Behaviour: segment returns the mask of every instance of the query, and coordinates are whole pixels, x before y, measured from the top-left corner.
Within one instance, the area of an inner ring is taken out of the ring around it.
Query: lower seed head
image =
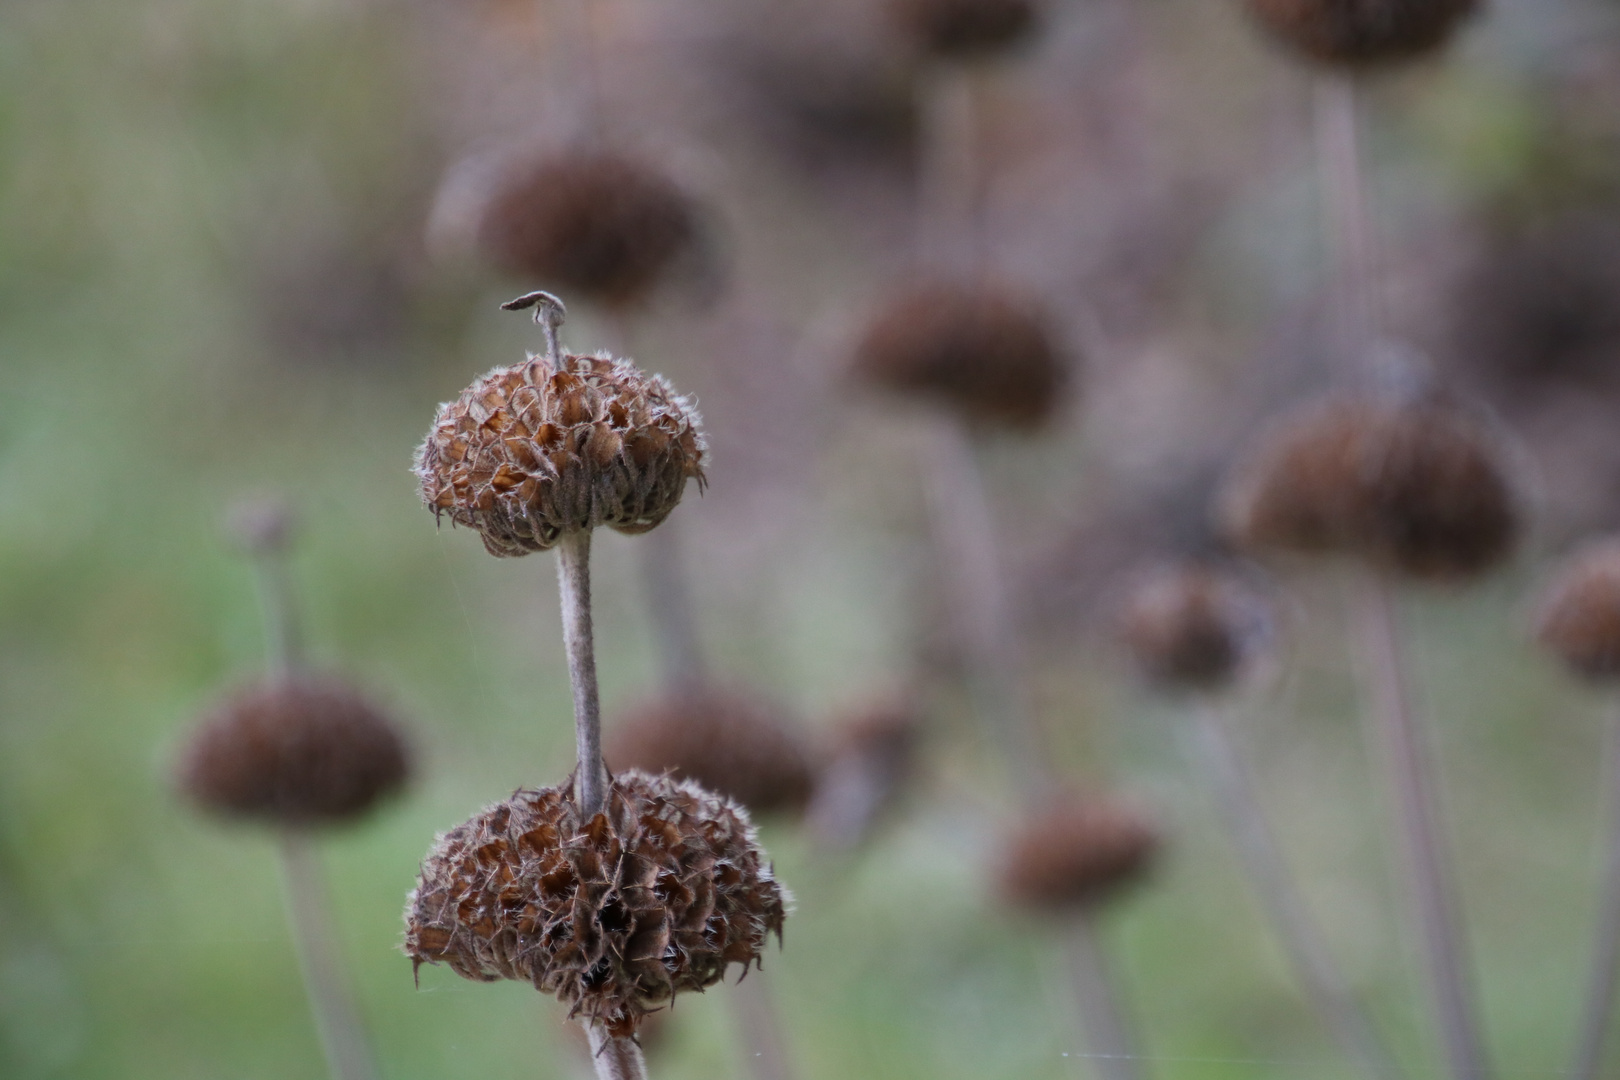
[[[332,824],[360,817],[382,799],[402,789],[409,776],[409,753],[400,729],[363,697],[339,681],[299,676],[251,685],[237,691],[207,714],[182,753],[177,779],[181,790],[200,807],[223,816],[253,818],[293,827]]]
[[[1253,18],[1276,40],[1310,60],[1327,65],[1354,68],[1375,67],[1412,59],[1440,50],[1462,23],[1480,7],[1479,0],[1246,0]]]
[[[522,980],[570,1005],[571,1013],[620,1037],[634,1035],[646,1013],[667,1004],[679,991],[702,990],[720,981],[731,964],[759,964],[769,933],[780,935],[790,897],[775,880],[744,809],[690,782],[629,772],[615,778],[605,810],[586,821],[580,813],[570,786],[520,791],[439,838],[422,865],[418,884],[407,900],[405,952],[418,964],[443,962],[468,980]]]

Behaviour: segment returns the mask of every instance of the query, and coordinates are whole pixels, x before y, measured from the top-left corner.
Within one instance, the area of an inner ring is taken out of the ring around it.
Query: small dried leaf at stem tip
[[[410,755],[402,732],[388,717],[356,691],[336,679],[303,676],[251,684],[236,691],[206,714],[184,749],[176,775],[181,790],[200,807],[222,816],[252,818],[294,827],[334,824],[364,816],[375,804],[402,789],[409,777]]]
[[[1556,655],[1577,675],[1595,682],[1613,682],[1620,679],[1620,538],[1608,537],[1581,548],[1556,571],[1537,605],[1535,632],[1538,641]]]
[[[1245,0],[1252,16],[1274,39],[1308,59],[1326,65],[1348,68],[1376,67],[1413,59],[1441,49],[1464,21],[1481,7],[1479,0]]]
[[[1092,907],[1111,899],[1128,886],[1141,880],[1151,868],[1162,846],[1159,833],[1144,816],[1125,803],[1109,797],[1079,795],[1068,791],[1050,799],[1046,805],[1021,821],[1002,840],[998,878],[1002,897],[1015,906],[1050,912]]]
[[[532,356],[520,364],[496,369],[474,382],[456,401],[442,405],[413,465],[424,503],[437,514],[479,531],[491,555],[519,556],[553,547],[566,532],[604,526],[635,535],[657,526],[679,503],[689,477],[702,484],[707,445],[697,410],[660,376],[645,374],[627,359],[561,353],[555,367],[548,357]],[[543,292],[514,301],[556,318]],[[548,324],[548,338],[554,339],[554,322]]]
[[[769,934],[780,936],[791,896],[777,883],[744,808],[691,782],[630,771],[615,778],[605,812],[583,821],[571,786],[520,791],[439,838],[423,863],[418,883],[407,902],[405,951],[416,964],[443,962],[468,980],[522,980],[570,1005],[571,1013],[620,1037],[634,1036],[646,1014],[667,1004],[681,991],[702,990],[720,981],[731,964],[759,965]]]

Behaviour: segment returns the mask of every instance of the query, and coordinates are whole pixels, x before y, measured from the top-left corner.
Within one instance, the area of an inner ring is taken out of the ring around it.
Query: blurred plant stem
[[[980,64],[954,64],[935,71],[925,101],[924,158],[917,201],[916,249],[918,265],[937,272],[980,271],[984,257],[984,228],[982,218],[985,184],[982,148],[982,99],[989,75]]]
[[[592,1061],[598,1080],[646,1080],[647,1074],[644,1057],[640,1046],[631,1038],[614,1036],[599,1026],[587,1025]]]
[[[296,606],[286,552],[278,549],[259,549],[250,552],[264,629],[264,642],[267,671],[271,679],[287,679],[303,664],[302,635],[296,612]]]
[[[1280,849],[1259,800],[1257,784],[1236,744],[1221,706],[1201,695],[1192,708],[1192,723],[1183,740],[1191,763],[1209,788],[1255,894],[1259,898],[1302,986],[1350,1059],[1378,1080],[1393,1080],[1403,1075],[1349,990],[1317,921],[1313,918]]]
[[[1433,785],[1433,764],[1413,710],[1391,582],[1375,571],[1356,582],[1357,617],[1375,725],[1380,733],[1395,798],[1408,888],[1427,967],[1428,980],[1450,1070],[1456,1080],[1481,1080],[1489,1074],[1464,954],[1463,925],[1445,856]]]
[[[677,692],[691,690],[706,683],[707,669],[698,635],[691,594],[681,563],[682,551],[678,526],[667,520],[638,543],[642,558],[643,587],[646,594],[664,681],[669,688]]]
[[[1604,874],[1598,906],[1598,915],[1591,953],[1591,967],[1573,1062],[1569,1072],[1570,1080],[1595,1080],[1600,1075],[1615,1003],[1617,979],[1620,974],[1620,714],[1612,719],[1607,736],[1608,745],[1605,789],[1608,815]]]
[[[1377,257],[1366,187],[1366,177],[1359,135],[1358,81],[1353,74],[1330,73],[1318,76],[1313,97],[1315,131],[1326,222],[1338,280],[1337,337],[1344,363],[1355,366],[1373,363],[1373,352],[1384,323],[1374,284]]]
[[[1086,1043],[1086,1057],[1094,1063],[1095,1072],[1105,1080],[1140,1080],[1144,1072],[1142,1060],[1135,1052],[1135,1040],[1120,1003],[1120,997],[1103,946],[1098,937],[1097,912],[1089,908],[1073,918],[1064,938],[1065,959]]]
[[[791,1067],[785,1035],[780,1024],[780,1013],[769,981],[761,968],[740,981],[729,996],[734,1017],[741,1035],[749,1074],[757,1080],[794,1080],[797,1072]]]
[[[376,1080],[378,1074],[351,989],[342,971],[340,946],[330,918],[330,898],[311,839],[306,833],[284,828],[280,843],[285,902],[302,976],[331,1076],[336,1080]]]

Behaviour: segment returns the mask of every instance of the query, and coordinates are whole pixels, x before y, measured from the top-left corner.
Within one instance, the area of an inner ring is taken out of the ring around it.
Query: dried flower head
[[[1142,815],[1124,804],[1104,797],[1081,797],[1071,793],[1059,796],[1018,825],[1003,841],[999,877],[1001,894],[1010,903],[1023,908],[1046,911],[1090,907],[1110,899],[1122,889],[1141,880],[1150,869],[1161,845],[1158,833]]]
[[[926,397],[947,405],[974,426],[1002,426],[1026,430],[1041,426],[1055,411],[1068,379],[1065,357],[1037,302],[1017,291],[994,284],[974,286],[942,281],[921,284],[891,297],[868,326],[855,352],[855,375],[884,389]]]
[[[334,679],[295,676],[249,685],[234,692],[205,716],[184,750],[176,773],[180,789],[201,807],[224,816],[256,818],[295,827],[338,823],[359,817],[384,798],[399,791],[408,780],[410,754],[396,724],[353,689]]]
[[[561,999],[577,1015],[621,1038],[634,1034],[643,1016],[685,990],[702,990],[721,980],[730,964],[758,964],[769,933],[780,935],[789,897],[773,878],[745,809],[690,782],[629,772],[615,778],[605,811],[583,821],[570,787],[522,790],[440,837],[422,865],[418,883],[407,902],[405,950],[416,964],[444,962],[465,979],[519,979]]]
[[[1497,441],[1486,427],[1467,411],[1436,396],[1419,400],[1343,395],[1312,403],[1287,414],[1263,434],[1229,479],[1219,504],[1223,523],[1235,540],[1247,547],[1308,553],[1349,554],[1412,577],[1441,580],[1469,578],[1493,568],[1510,554],[1521,530],[1519,507]]]
[[[893,13],[902,30],[925,52],[947,59],[976,59],[1002,52],[1021,44],[1031,37],[1037,26],[1039,13],[1033,0],[893,0]]]
[[[1271,36],[1308,59],[1328,65],[1351,67],[1374,67],[1416,58],[1441,49],[1464,20],[1480,7],[1479,0],[1247,0],[1249,11]]]
[[[628,361],[603,355],[565,355],[556,369],[546,357],[532,356],[520,364],[496,369],[474,382],[456,401],[443,404],[413,466],[426,506],[480,532],[489,553],[499,556],[519,556],[553,547],[564,532],[605,525],[633,535],[657,526],[679,502],[689,477],[702,482],[706,443],[696,409],[659,376],[645,374]]]
[[[1620,678],[1620,541],[1612,538],[1596,542],[1577,552],[1554,576],[1538,605],[1535,633],[1538,641],[1565,662],[1574,673],[1597,682]]]
[[[1206,690],[1218,688],[1233,681],[1270,635],[1271,617],[1267,601],[1238,576],[1207,565],[1185,564],[1160,569],[1142,578],[1127,596],[1119,612],[1118,629],[1121,640],[1148,679],[1166,688]]]
[[[754,815],[800,812],[808,801],[814,779],[809,755],[785,719],[770,706],[741,693],[705,688],[688,688],[649,700],[627,711],[609,730],[604,756],[611,770],[636,769],[653,774],[669,772],[741,803]]]
[[[698,236],[697,215],[689,197],[671,180],[651,167],[609,152],[587,152],[526,159],[510,164],[495,182],[479,215],[476,231],[477,244],[493,264],[504,271],[611,306],[630,306],[646,298],[683,254],[691,250]]]

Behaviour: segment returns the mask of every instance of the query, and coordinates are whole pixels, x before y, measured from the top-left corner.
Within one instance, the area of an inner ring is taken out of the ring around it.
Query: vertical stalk
[[[1591,966],[1574,1060],[1569,1074],[1572,1080],[1595,1080],[1599,1076],[1614,1008],[1620,964],[1620,723],[1614,723],[1608,734],[1608,761],[1606,795],[1609,802],[1606,865],[1591,956]]]
[[[679,535],[668,521],[640,541],[643,578],[665,682],[676,691],[691,690],[705,683],[706,668],[698,638],[690,591],[681,565]]]
[[[734,988],[729,997],[748,1061],[748,1072],[756,1080],[794,1080],[795,1074],[789,1063],[785,1036],[781,1028],[779,1014],[771,988],[763,970],[758,970]]]
[[[965,649],[978,714],[986,719],[1017,777],[1028,786],[1024,795],[1036,802],[1054,786],[1045,747],[1021,680],[1022,658],[1001,572],[999,544],[981,470],[961,423],[952,418],[937,423],[935,436],[923,449],[926,494],[934,533],[953,594],[950,598],[960,639]]]
[[[983,184],[979,159],[978,72],[972,68],[954,65],[934,72],[934,85],[925,102],[925,158],[921,168],[916,245],[920,264],[935,271],[952,269],[965,248],[971,263],[977,265],[981,243],[979,215]]]
[[[600,710],[594,650],[589,564],[591,532],[588,528],[565,532],[557,544],[559,585],[566,651],[573,694],[577,752],[576,797],[582,817],[587,821],[603,809],[606,803],[609,781],[601,749]]]
[[[1429,751],[1413,713],[1395,611],[1388,581],[1378,574],[1367,577],[1360,592],[1359,619],[1371,685],[1371,697],[1393,784],[1410,892],[1445,1054],[1455,1080],[1481,1080],[1488,1075],[1483,1040],[1477,1025],[1475,1004],[1465,962],[1461,919],[1445,859],[1434,795]]]
[[[1103,1080],[1139,1080],[1143,1074],[1141,1059],[1134,1053],[1135,1042],[1120,1002],[1120,996],[1098,935],[1095,911],[1087,909],[1075,917],[1064,942],[1065,959],[1076,998],[1086,1046],[1086,1054]]]
[[[1283,856],[1258,799],[1255,779],[1235,745],[1225,718],[1215,704],[1201,697],[1194,709],[1192,739],[1188,744],[1193,767],[1203,774],[1230,834],[1242,865],[1303,988],[1348,1055],[1375,1079],[1390,1080],[1403,1076],[1346,985],[1318,923],[1312,917]]]
[[[329,895],[323,884],[317,856],[306,834],[287,828],[280,834],[285,903],[302,976],[331,1076],[336,1080],[374,1080],[378,1075],[350,987],[342,974],[338,942],[331,923]]]
[[[587,1026],[593,1064],[598,1080],[647,1080],[645,1060],[640,1046],[631,1038],[613,1036],[601,1027]]]
[[[1314,120],[1326,213],[1337,272],[1341,280],[1338,333],[1345,360],[1353,364],[1372,363],[1371,350],[1381,330],[1383,320],[1374,285],[1375,253],[1360,144],[1357,83],[1353,75],[1336,73],[1319,76],[1314,93]]]

